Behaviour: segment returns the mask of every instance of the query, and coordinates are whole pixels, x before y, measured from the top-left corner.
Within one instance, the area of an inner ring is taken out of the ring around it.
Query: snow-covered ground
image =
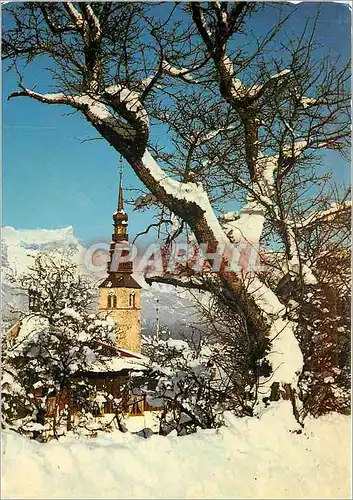
[[[194,435],[179,437],[172,435],[165,437],[155,435],[147,439],[128,433],[124,434],[117,432],[86,440],[67,437],[45,444],[34,442],[9,431],[4,431],[2,437],[3,463],[2,498],[212,498],[350,498],[350,418],[333,413],[319,419],[307,419],[305,430],[300,434],[293,432],[296,428],[289,403],[284,402],[270,407],[260,418],[237,419],[229,414],[227,425],[218,430],[200,431]]]

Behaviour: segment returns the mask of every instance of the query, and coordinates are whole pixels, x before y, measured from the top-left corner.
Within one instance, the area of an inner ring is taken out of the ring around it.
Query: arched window
[[[117,307],[117,297],[115,296],[113,292],[110,292],[109,296],[108,294],[108,309],[118,308]]]
[[[135,302],[135,292],[132,292],[129,297],[129,307],[135,308],[136,307]]]

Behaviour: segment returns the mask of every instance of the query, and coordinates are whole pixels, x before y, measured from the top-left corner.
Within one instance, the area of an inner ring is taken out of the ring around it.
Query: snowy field
[[[2,437],[3,463],[2,498],[216,498],[350,498],[350,418],[334,413],[316,420],[308,419],[303,433],[296,434],[289,404],[282,403],[265,412],[260,419],[252,418],[237,419],[229,414],[227,425],[218,430],[201,431],[191,436],[181,437],[171,435],[167,437],[155,436],[145,439],[129,433],[123,434],[118,432],[88,440],[66,437],[57,442],[42,444],[28,440],[10,431],[4,431]]]

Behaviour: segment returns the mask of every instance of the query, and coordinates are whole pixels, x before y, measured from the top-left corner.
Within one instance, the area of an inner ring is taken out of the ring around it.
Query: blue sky
[[[3,72],[3,88],[2,121],[3,125],[2,148],[3,188],[3,224],[19,228],[55,228],[73,225],[76,234],[84,244],[110,239],[111,230],[111,215],[116,206],[118,174],[118,155],[104,140],[82,141],[97,136],[93,128],[78,114],[70,114],[71,109],[60,106],[49,106],[24,98],[6,100],[7,95],[16,89],[17,74]],[[318,31],[318,40],[329,47],[334,55],[342,54],[343,58],[349,58],[350,14],[347,6],[334,3],[324,4]],[[41,70],[41,62],[26,70],[25,85],[29,87],[36,85],[39,91],[44,90],[49,80]],[[349,167],[330,151],[326,161],[333,162],[337,180],[348,185],[350,177]],[[143,230],[150,221],[148,213],[130,212],[130,231],[131,235]],[[308,15],[312,14],[317,5],[309,2],[298,6],[298,14],[291,24],[291,30],[296,31]],[[124,164],[124,183],[126,187],[139,188],[141,184],[129,166]],[[257,29],[265,30],[271,21],[269,13],[258,22]]]

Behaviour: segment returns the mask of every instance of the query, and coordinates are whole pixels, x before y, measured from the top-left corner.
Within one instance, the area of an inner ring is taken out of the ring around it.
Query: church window
[[[108,295],[107,304],[108,309],[116,308],[117,306],[117,298],[112,292]]]

